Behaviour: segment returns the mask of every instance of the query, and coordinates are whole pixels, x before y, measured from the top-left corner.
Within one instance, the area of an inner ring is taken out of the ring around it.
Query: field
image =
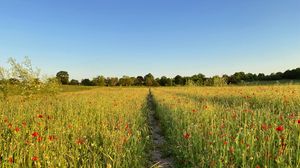
[[[285,85],[283,86],[243,86],[221,87],[163,87],[151,88],[151,98],[147,88],[118,87],[114,88],[64,88],[63,92],[53,96],[37,95],[27,98],[17,95],[11,96],[5,101],[0,101],[0,125],[1,129],[0,150],[2,167],[118,167],[138,167],[164,167],[163,163],[157,163],[151,156],[156,145],[153,139],[153,124],[149,121],[152,114],[162,129],[161,135],[165,141],[158,149],[162,154],[161,158],[171,158],[174,167],[277,167],[300,167],[300,85]]]

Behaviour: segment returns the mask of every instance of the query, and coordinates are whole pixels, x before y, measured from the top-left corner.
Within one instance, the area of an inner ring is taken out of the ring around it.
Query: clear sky
[[[231,74],[237,71],[270,73],[300,67],[300,0],[294,0],[160,0],[0,0],[0,64],[4,64],[9,56],[21,61],[24,56],[29,56],[35,66],[41,68],[44,74],[53,75],[60,70],[67,70],[71,77],[77,79],[99,75],[110,76],[118,76],[127,75],[131,76],[144,75],[149,72],[156,76],[192,75],[200,72],[208,76],[214,75]]]

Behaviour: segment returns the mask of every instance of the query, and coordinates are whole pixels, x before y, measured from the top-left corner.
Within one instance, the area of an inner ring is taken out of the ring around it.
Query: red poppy
[[[84,144],[84,139],[80,138],[76,140],[76,144],[80,145],[83,144]]]
[[[300,118],[298,121],[298,124],[300,124]]]
[[[51,141],[55,140],[55,136],[51,135],[47,138]]]
[[[194,113],[198,111],[195,109],[192,110],[193,114]]]
[[[267,124],[262,124],[261,127],[262,130],[267,130],[268,128]]]
[[[40,114],[39,113],[38,118],[43,118],[43,116],[44,115]]]
[[[208,109],[208,106],[206,105],[202,107],[205,109]]]
[[[226,141],[224,141],[223,144],[226,145],[229,143]]]
[[[37,161],[38,159],[38,157],[36,156],[34,156],[30,159],[33,161]]]
[[[37,139],[38,142],[41,142],[42,141],[42,137],[40,135]]]
[[[283,131],[284,129],[283,125],[281,125],[277,127],[276,130],[277,131]]]
[[[186,139],[188,139],[192,136],[188,133],[186,133],[182,136]]]
[[[12,164],[14,162],[12,157],[9,157],[8,161],[10,161],[8,162]]]
[[[257,164],[256,168],[260,168],[259,164],[258,166]]]
[[[126,129],[130,128],[129,127],[129,124],[127,122],[125,128]]]
[[[33,132],[32,135],[32,137],[36,137],[39,136],[38,132]]]
[[[15,129],[16,132],[19,132],[20,130],[19,126],[18,128],[17,126]]]

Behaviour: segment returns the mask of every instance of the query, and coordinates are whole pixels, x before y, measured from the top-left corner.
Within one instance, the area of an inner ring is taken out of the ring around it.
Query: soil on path
[[[174,167],[173,160],[170,156],[165,156],[162,150],[163,150],[164,147],[166,142],[162,131],[159,119],[156,118],[155,111],[155,106],[153,100],[153,96],[151,92],[151,90],[149,90],[148,100],[149,116],[149,124],[151,131],[153,143],[153,147],[150,153],[151,157],[152,165],[156,165],[152,167],[171,168],[173,168]]]

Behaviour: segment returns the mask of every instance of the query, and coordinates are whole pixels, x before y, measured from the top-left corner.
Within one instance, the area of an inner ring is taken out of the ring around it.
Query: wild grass
[[[186,88],[160,88],[152,89],[156,100],[157,114],[160,119],[167,137],[171,154],[175,156],[178,167],[300,167],[300,105],[300,87],[295,85],[293,86],[268,86],[236,87]]]
[[[147,147],[149,143],[149,134],[146,122],[147,118],[145,112],[147,89],[98,89],[79,92],[65,93],[60,94],[54,97],[40,95],[36,95],[28,99],[17,96],[9,97],[9,99],[0,103],[0,112],[1,116],[0,123],[0,137],[1,165],[4,167],[108,167],[144,167],[147,163]]]

